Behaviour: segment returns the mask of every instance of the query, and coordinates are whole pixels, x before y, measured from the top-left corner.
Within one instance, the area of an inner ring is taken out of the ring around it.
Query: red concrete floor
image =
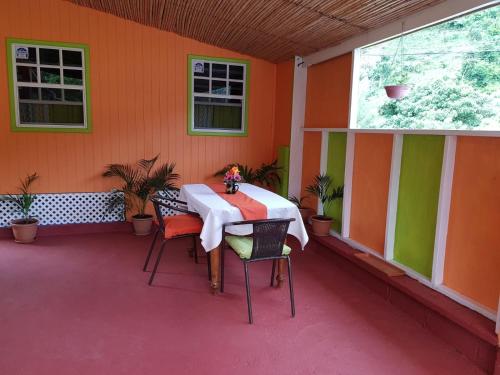
[[[183,248],[187,244],[181,241],[167,253],[153,287],[146,285],[148,275],[140,270],[149,240],[124,233],[42,237],[33,245],[18,245],[6,239],[0,239],[0,374],[10,375],[27,374],[273,374],[481,374],[479,370],[449,346],[422,328],[412,319],[386,302],[337,266],[328,250],[312,243],[305,252],[295,252],[293,257],[297,312],[296,318],[290,318],[288,288],[274,289],[268,287],[271,265],[266,263],[250,265],[255,325],[247,325],[243,265],[234,255],[228,256],[226,294],[214,296],[209,294],[205,263],[196,265]]]

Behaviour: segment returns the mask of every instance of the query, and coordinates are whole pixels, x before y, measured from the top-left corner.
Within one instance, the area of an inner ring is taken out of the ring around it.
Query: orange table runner
[[[217,184],[210,184],[208,185],[213,191],[221,196],[225,200],[232,205],[236,207],[240,210],[242,215],[245,220],[256,220],[267,219],[267,207],[263,204],[258,201],[239,191],[234,194],[227,194],[225,185],[221,183]]]

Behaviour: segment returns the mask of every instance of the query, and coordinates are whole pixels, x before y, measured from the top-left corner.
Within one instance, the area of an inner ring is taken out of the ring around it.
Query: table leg
[[[210,285],[212,293],[215,294],[219,291],[220,285],[220,247],[217,247],[209,252],[210,259],[211,261],[211,285]]]
[[[276,279],[276,284],[278,288],[282,286],[283,284],[285,272],[286,259],[279,259],[278,262],[277,272]]]
[[[285,273],[286,259],[279,259],[278,261],[277,272],[276,279],[275,277],[277,288],[282,287],[284,279],[285,279]],[[287,240],[285,240],[285,244],[287,244]]]

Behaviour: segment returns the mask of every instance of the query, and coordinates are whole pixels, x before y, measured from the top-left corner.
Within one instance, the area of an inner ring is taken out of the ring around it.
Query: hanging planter
[[[408,79],[408,75],[404,70],[404,64],[403,60],[404,52],[404,46],[403,42],[404,36],[403,34],[404,30],[404,24],[403,22],[401,36],[395,53],[391,64],[391,68],[394,67],[397,56],[400,51],[399,68],[397,71],[393,71],[388,79],[388,84],[384,86],[387,96],[392,99],[401,99],[408,95],[410,91],[411,87],[407,83]]]
[[[400,99],[406,96],[410,91],[410,86],[405,84],[400,84],[398,85],[388,85],[384,86],[384,88],[388,97],[392,99]]]

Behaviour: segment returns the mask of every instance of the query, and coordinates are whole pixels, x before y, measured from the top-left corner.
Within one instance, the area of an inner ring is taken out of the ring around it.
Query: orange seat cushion
[[[170,216],[166,216],[163,218],[165,226],[165,238],[169,239],[177,236],[189,234],[200,234],[203,226],[203,222],[200,218],[187,214],[179,214],[181,215]]]

